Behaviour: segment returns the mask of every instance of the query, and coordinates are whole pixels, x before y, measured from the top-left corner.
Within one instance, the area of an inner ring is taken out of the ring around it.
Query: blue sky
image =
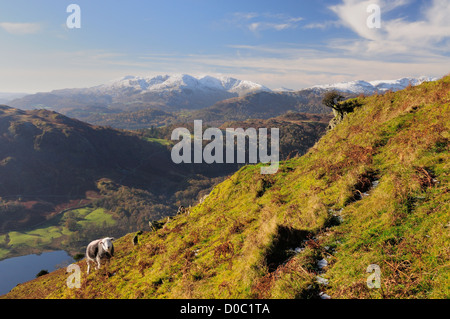
[[[0,92],[35,92],[70,87],[88,87],[128,75],[148,75],[182,73],[193,74],[227,75],[258,82],[272,88],[284,87],[298,89],[318,84],[357,80],[395,79],[400,77],[426,75],[440,77],[450,72],[450,0],[323,0],[313,1],[291,0],[265,1],[242,0],[238,1],[194,0],[153,1],[55,0],[16,0],[0,2]],[[81,7],[81,29],[69,29],[66,24],[67,6],[73,2]],[[381,11],[381,27],[373,30],[367,26],[367,19],[372,13],[366,9],[371,4],[377,4]]]

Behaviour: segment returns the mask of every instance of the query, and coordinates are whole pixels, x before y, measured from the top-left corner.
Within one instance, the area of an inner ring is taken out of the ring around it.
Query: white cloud
[[[338,27],[342,25],[343,24],[339,21],[333,21],[329,20],[331,21],[327,21],[320,23],[311,23],[304,26],[303,25],[303,29],[322,29],[322,30],[326,29],[330,27]]]
[[[249,20],[251,19],[259,16],[260,15],[254,12],[236,12],[232,14],[236,19],[241,20]]]
[[[294,17],[283,14],[264,13],[246,12],[236,12],[232,14],[232,18],[229,22],[234,25],[248,30],[256,34],[258,34],[262,31],[270,30],[281,31],[289,29],[293,29],[298,27],[298,23],[304,19],[301,17]]]
[[[275,23],[259,22],[254,22],[256,23],[251,23],[248,27],[249,30],[253,32],[257,32],[265,30],[272,29],[277,31],[281,31],[287,29],[296,27],[296,25],[291,23],[278,23],[280,24]]]
[[[256,23],[251,23],[248,27],[250,31],[256,32],[261,25],[261,23],[260,23],[254,22]]]
[[[35,34],[39,32],[41,30],[42,26],[38,23],[20,23],[4,22],[0,22],[0,28],[4,29],[7,32],[11,34],[19,35],[30,34]]]
[[[387,55],[404,54],[408,55],[413,54],[417,56],[424,55],[433,55],[444,52],[448,52],[449,47],[447,42],[450,38],[450,5],[448,0],[433,0],[428,2],[422,13],[422,18],[416,21],[408,21],[402,18],[388,20],[384,18],[386,13],[393,10],[410,3],[410,0],[396,0],[392,1],[382,0],[368,0],[364,1],[352,0],[344,0],[341,4],[329,7],[338,17],[341,23],[355,32],[360,37],[353,41],[346,41],[345,45],[339,47],[351,51],[349,52],[371,55],[383,54]],[[370,14],[366,11],[369,4],[378,4],[381,9],[381,14],[382,20],[380,29],[372,29],[367,26],[367,19]]]

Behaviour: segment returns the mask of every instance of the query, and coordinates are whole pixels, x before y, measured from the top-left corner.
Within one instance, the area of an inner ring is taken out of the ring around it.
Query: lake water
[[[29,255],[11,258],[0,261],[0,296],[7,293],[18,284],[34,279],[39,272],[44,269],[50,272],[62,267],[65,267],[74,262],[73,258],[64,251],[55,251],[39,254],[41,255]]]

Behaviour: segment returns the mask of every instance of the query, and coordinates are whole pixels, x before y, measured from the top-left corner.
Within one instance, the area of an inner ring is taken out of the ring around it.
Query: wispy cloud
[[[234,14],[233,12],[233,17],[238,20],[249,20],[255,18],[259,16],[259,14],[255,12],[235,12]]]
[[[297,28],[300,21],[304,19],[301,17],[294,17],[283,14],[266,13],[246,12],[234,12],[230,21],[232,24],[237,26],[248,30],[256,34],[258,34],[263,31],[270,30],[280,31],[284,30]]]
[[[342,22],[333,20],[328,21],[315,23],[311,23],[303,26],[302,28],[305,29],[320,29],[324,30],[331,27],[338,27],[342,26]]]
[[[251,23],[248,27],[249,30],[253,32],[264,31],[262,30],[272,29],[277,31],[281,31],[287,29],[297,27],[293,24],[289,23],[276,23],[258,22],[254,22],[256,23]]]
[[[20,35],[31,34],[35,34],[41,31],[42,27],[41,24],[37,23],[20,23],[4,22],[0,22],[0,28],[11,34]]]

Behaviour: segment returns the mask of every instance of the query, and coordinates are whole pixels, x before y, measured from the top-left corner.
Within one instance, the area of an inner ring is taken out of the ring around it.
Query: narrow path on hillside
[[[346,205],[348,205],[361,200],[371,195],[371,193],[379,184],[379,179],[376,177],[374,175],[370,181],[370,186],[363,190],[356,190],[358,195],[354,197],[353,201]],[[318,277],[316,275],[316,280],[319,285],[325,287],[329,284],[329,280],[323,277],[327,271],[328,262],[325,256],[321,260],[316,260],[319,271]],[[344,211],[344,207],[338,211],[331,211],[333,214],[333,218],[335,222],[327,229],[340,225],[344,220],[342,215]],[[322,299],[331,299],[331,297],[321,290],[317,296]],[[329,252],[329,247],[326,246],[322,248],[329,254],[333,255],[334,251]],[[330,234],[324,234],[324,236],[328,236]]]
[[[331,299],[333,298],[324,292],[329,284],[329,279],[326,278],[326,274],[328,269],[329,261],[336,251],[328,246],[321,247],[319,242],[331,234],[328,232],[334,227],[338,226],[344,222],[344,215],[345,207],[337,211],[330,209],[331,219],[329,225],[319,232],[314,239],[317,244],[314,249],[317,251],[316,256],[318,256],[315,261],[316,269],[316,283],[320,289],[311,285],[309,289],[317,291],[312,291],[313,298],[327,299]],[[361,200],[371,195],[371,193],[379,184],[379,179],[374,175],[370,181],[370,186],[365,188],[364,190],[356,190],[357,195],[353,197],[353,200],[346,205],[348,205]]]

